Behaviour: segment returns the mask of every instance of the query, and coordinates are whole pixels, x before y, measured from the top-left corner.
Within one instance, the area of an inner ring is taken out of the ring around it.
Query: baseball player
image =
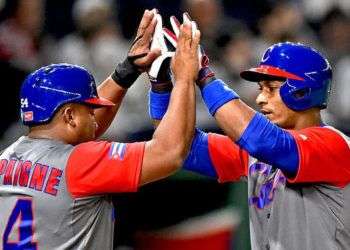
[[[216,178],[221,182],[247,180],[251,241],[252,249],[293,249],[297,250],[336,249],[350,249],[350,139],[337,129],[322,123],[320,111],[326,107],[331,85],[332,72],[329,61],[316,50],[300,43],[283,42],[273,45],[266,50],[258,66],[242,72],[241,77],[249,81],[258,83],[260,92],[256,99],[261,111],[257,112],[242,102],[237,94],[220,80],[215,78],[214,72],[209,68],[207,57],[203,54],[197,82],[204,101],[210,113],[216,120],[227,136],[204,132],[197,129],[189,155],[183,168],[208,176]],[[152,88],[150,102],[151,117],[158,121],[166,110],[169,91],[158,91]],[[175,46],[177,35],[165,30]],[[172,25],[176,27],[176,20],[172,17]]]
[[[93,140],[106,129],[114,116],[127,89],[142,71],[146,70],[160,52],[149,50],[152,34],[156,25],[155,12],[146,10],[141,21],[136,38],[125,61],[117,66],[116,70],[101,86],[97,92],[93,76],[82,67],[68,64],[55,64],[43,67],[29,75],[24,82],[21,91],[21,111],[23,123],[29,127],[29,134],[20,138],[0,154],[0,249],[6,250],[63,249],[113,249],[114,216],[110,193],[136,191],[139,186],[167,176],[180,167],[187,153],[193,136],[195,115],[195,98],[194,91],[198,68],[198,59],[197,52],[200,33],[190,23],[185,22],[180,32],[179,44],[171,63],[172,70],[176,84],[172,92],[172,96],[167,113],[149,142],[123,143]]]

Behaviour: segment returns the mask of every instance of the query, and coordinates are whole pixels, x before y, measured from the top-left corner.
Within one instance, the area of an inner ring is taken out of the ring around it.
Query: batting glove
[[[209,59],[201,45],[198,51],[198,55],[200,63],[198,73],[198,77],[196,83],[200,88],[201,89],[209,83],[216,79],[215,74],[209,66]],[[163,31],[164,35],[171,44],[176,48],[177,44],[177,39],[178,39],[180,23],[175,16],[171,16],[170,18],[170,22],[173,30],[173,32],[166,28],[163,28]],[[186,13],[183,14],[183,19],[192,22],[192,24],[196,26],[196,23],[190,19],[189,15]],[[191,29],[194,30],[196,29]]]
[[[154,61],[148,71],[148,75],[152,86],[152,91],[159,93],[166,92],[170,92],[172,88],[171,77],[170,64],[171,58],[174,54],[174,52],[169,51],[168,47],[163,34],[162,19],[161,14],[156,14],[157,23],[152,40],[151,46],[151,50],[154,49],[158,49],[161,51],[161,55]]]

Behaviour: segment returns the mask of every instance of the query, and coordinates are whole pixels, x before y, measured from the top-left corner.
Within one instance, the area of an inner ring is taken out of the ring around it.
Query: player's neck
[[[319,109],[315,108],[313,108],[301,112],[298,114],[300,114],[294,125],[294,130],[298,130],[303,129],[309,127],[320,126],[321,124],[321,117]]]
[[[50,123],[48,124],[40,125],[33,127],[31,127],[29,133],[28,132],[28,137],[36,139],[49,139],[54,140],[61,141],[65,143],[68,143],[67,136],[64,132],[64,129],[61,129],[59,125],[54,123]]]

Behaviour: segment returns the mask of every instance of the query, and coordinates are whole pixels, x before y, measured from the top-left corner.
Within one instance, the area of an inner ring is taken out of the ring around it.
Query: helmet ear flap
[[[310,101],[311,91],[312,91],[310,87],[304,86],[306,87],[296,88],[297,84],[292,80],[287,79],[285,83],[281,86],[280,91],[280,95],[282,100],[287,107],[293,110],[297,111],[301,111],[306,109],[309,108],[308,105]]]
[[[314,98],[315,90],[314,90],[309,86],[297,86],[301,84],[299,83],[298,83],[293,80],[288,80],[281,86],[280,91],[280,95],[282,100],[287,107],[295,111],[302,111],[310,108],[314,106],[318,106],[319,100]]]
[[[309,95],[310,97],[311,92],[311,88],[309,87],[304,87],[306,88],[299,89],[292,92],[292,96],[297,100],[300,100],[308,97]]]

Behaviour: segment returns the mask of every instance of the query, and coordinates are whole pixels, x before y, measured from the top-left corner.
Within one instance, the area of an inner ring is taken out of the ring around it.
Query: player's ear
[[[76,127],[76,120],[75,122],[77,112],[76,107],[73,105],[68,104],[64,106],[63,107],[61,111],[62,118],[65,124],[70,125],[73,127]]]

